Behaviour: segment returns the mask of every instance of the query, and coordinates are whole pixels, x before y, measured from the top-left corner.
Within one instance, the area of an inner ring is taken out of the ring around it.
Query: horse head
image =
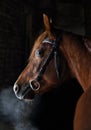
[[[47,17],[48,16],[44,14],[43,17],[44,22],[45,30],[37,39],[35,42],[34,46],[31,53],[29,57],[28,64],[20,75],[16,82],[15,81],[14,88],[13,87],[16,96],[20,99],[33,99],[36,94],[38,94],[46,92],[54,88],[60,84],[61,84],[62,81],[60,79],[62,76],[64,80],[69,77],[68,75],[64,76],[64,72],[65,68],[67,69],[66,63],[62,54],[60,50],[60,43],[62,39],[61,32],[61,31],[55,29],[55,27],[53,27],[52,20]],[[59,63],[62,62],[62,64]],[[67,74],[67,71],[66,72]]]

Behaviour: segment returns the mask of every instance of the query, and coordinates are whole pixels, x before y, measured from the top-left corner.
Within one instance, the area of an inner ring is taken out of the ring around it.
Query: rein
[[[30,87],[33,88],[31,89],[35,91],[39,89],[40,87],[39,81],[40,81],[42,76],[46,70],[46,69],[52,58],[54,58],[54,63],[57,76],[58,80],[60,80],[60,75],[58,61],[58,46],[61,38],[60,37],[55,40],[53,40],[53,41],[48,38],[44,39],[42,43],[44,43],[42,44],[48,43],[52,45],[52,47],[49,54],[45,60],[42,66],[39,71],[37,78],[36,77],[35,81],[31,82],[33,81],[30,82]],[[34,84],[37,84],[38,87],[33,87]]]

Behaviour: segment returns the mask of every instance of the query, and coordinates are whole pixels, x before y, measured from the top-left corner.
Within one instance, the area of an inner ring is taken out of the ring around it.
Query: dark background
[[[47,13],[50,17],[52,17],[54,23],[61,28],[67,31],[71,31],[78,34],[83,35],[87,35],[85,36],[91,37],[91,4],[86,0],[57,0],[5,0],[1,0],[0,3],[0,87],[1,85],[0,90],[1,89],[3,85],[3,88],[8,86],[6,85],[13,85],[19,75],[25,66],[31,49],[34,41],[40,32],[43,27],[42,15],[43,13]],[[77,100],[80,95],[81,95],[82,91],[78,83],[77,82],[72,80],[73,81],[71,81],[65,85],[68,89],[63,90],[64,94],[69,100],[70,98],[70,105],[75,104],[72,106],[75,106]],[[61,96],[57,98],[63,100],[65,105],[61,104],[63,105],[63,109],[68,107],[69,106],[68,102],[66,105],[67,99],[65,101],[64,97],[60,91],[61,95],[60,93]],[[66,121],[67,117],[65,117],[64,122],[60,121],[65,124],[64,127],[68,123],[70,118]],[[72,114],[74,113],[74,109],[70,109],[67,114],[72,111]],[[68,117],[72,116],[73,119],[73,117],[74,116],[70,114]],[[67,112],[67,109],[64,110]],[[68,130],[70,129],[69,127]]]

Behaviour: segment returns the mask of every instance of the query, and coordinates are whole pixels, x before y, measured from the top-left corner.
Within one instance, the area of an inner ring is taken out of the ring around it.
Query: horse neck
[[[60,47],[67,61],[69,67],[72,73],[71,73],[72,75],[71,76],[76,78],[81,85],[84,91],[88,88],[89,88],[91,84],[90,83],[91,77],[90,73],[91,69],[90,70],[91,63],[90,61],[90,65],[88,62],[90,57],[85,47],[81,42],[82,42],[82,37],[79,37],[72,34],[68,34],[64,33],[62,39],[62,43],[61,41]]]
[[[65,58],[63,53],[60,51],[59,55],[60,53],[59,57],[60,59],[59,63],[60,63],[59,69],[60,68],[59,72],[60,70],[60,79],[61,83],[59,84],[62,84],[68,81],[69,79],[70,81],[71,76],[71,72],[69,66],[68,66],[66,58]]]

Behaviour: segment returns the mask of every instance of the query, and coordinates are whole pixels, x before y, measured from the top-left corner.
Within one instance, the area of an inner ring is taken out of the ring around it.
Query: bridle
[[[59,43],[61,38],[60,37],[55,40],[51,40],[48,38],[47,38],[42,41],[42,45],[43,44],[47,43],[52,45],[52,47],[48,55],[40,69],[36,79],[32,81],[30,81],[30,86],[32,90],[36,91],[40,89],[40,86],[39,81],[40,81],[42,76],[44,73],[52,58],[54,58],[54,63],[57,76],[58,80],[60,80],[60,73],[59,68],[59,64],[58,57],[59,59],[58,53],[58,49]],[[37,86],[36,88],[34,84],[38,85]]]

